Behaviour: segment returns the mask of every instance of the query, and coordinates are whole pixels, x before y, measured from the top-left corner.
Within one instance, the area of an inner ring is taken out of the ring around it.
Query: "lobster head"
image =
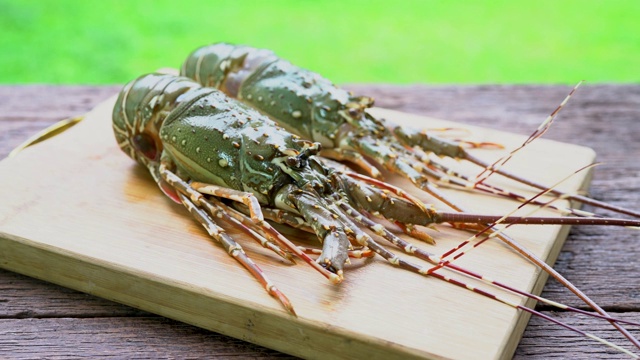
[[[186,78],[165,74],[155,73],[144,75],[130,82],[122,89],[115,104],[112,117],[114,133],[119,146],[125,153],[154,173],[153,169],[158,167],[161,154],[163,149],[162,142],[159,136],[159,130],[165,118],[179,102],[178,98],[183,94],[193,88],[200,88],[200,85]]]

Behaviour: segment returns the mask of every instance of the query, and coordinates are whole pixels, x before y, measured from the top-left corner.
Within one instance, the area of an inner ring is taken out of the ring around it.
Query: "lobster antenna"
[[[443,194],[438,190],[435,184],[466,190],[476,190],[482,192],[513,199],[517,201],[523,202],[527,201],[528,197],[524,195],[500,188],[496,186],[484,183],[478,184],[473,183],[467,176],[448,168],[437,160],[431,158],[425,152],[418,148],[414,147],[411,151],[413,156],[419,157],[419,162],[412,162],[412,168],[423,175],[437,179],[435,183],[424,181],[415,185],[417,186],[448,206],[457,211],[464,211],[459,207],[454,204]],[[550,208],[564,214],[569,214],[577,216],[594,216],[594,214],[580,210],[545,204]],[[541,206],[546,205],[536,200],[528,202],[531,204]],[[408,163],[410,159],[405,159],[403,156],[399,155],[402,160]],[[605,208],[614,209],[614,207],[605,203]],[[596,201],[586,197],[591,204]],[[561,192],[561,197],[570,195]],[[630,210],[622,209],[627,213],[631,212],[633,214]],[[542,187],[539,189],[547,189],[547,187]],[[470,156],[465,152],[466,156]]]
[[[527,196],[497,186],[484,183],[478,184],[472,182],[467,176],[448,168],[437,160],[438,159],[429,159],[429,166],[435,169],[430,175],[440,179],[436,182],[441,185],[457,189],[470,191],[475,190],[495,195],[513,199],[520,202],[527,201]],[[597,214],[576,209],[556,206],[546,204],[547,207],[563,214],[569,214],[577,216],[586,216],[593,217]],[[544,206],[544,203],[537,201],[530,201],[532,205]],[[435,170],[446,172],[446,175],[439,175]],[[418,149],[414,151],[428,156]],[[546,187],[542,187],[539,189],[546,189]],[[438,199],[442,201],[439,197]]]
[[[540,296],[525,292],[472,271],[461,267],[452,263],[447,263],[446,266],[452,270],[477,279],[486,283],[520,295],[528,297],[546,304],[560,309],[610,321],[614,321],[631,325],[640,326],[640,323],[615,318],[589,312],[547,299]],[[340,206],[353,220],[372,229],[379,235],[407,253],[412,254],[418,258],[436,265],[442,262],[441,258],[423,250],[396,236],[385,228],[381,228],[374,222],[366,217],[360,217],[353,214],[359,214],[359,212],[347,204],[341,202]]]
[[[602,315],[608,316],[608,314],[596,303],[574,285],[566,279],[554,269],[528,250],[520,245],[509,237],[502,233],[505,229],[514,224],[513,222],[507,224],[505,228],[498,230],[492,229],[492,225],[508,220],[508,215],[502,217],[490,225],[486,227],[469,239],[465,241],[465,246],[471,239],[479,237],[479,235],[489,231],[493,231],[473,246],[473,249],[490,238],[497,237],[506,244],[515,250],[520,254],[531,262],[539,267],[557,280],[592,308]],[[609,322],[640,350],[640,342],[623,327],[613,321]],[[432,272],[444,266],[452,260],[448,260],[428,270]],[[550,190],[546,189],[536,195],[532,199],[539,197]],[[576,173],[595,165],[593,164],[577,170],[574,174],[569,175],[569,177]],[[471,250],[457,254],[453,259],[455,260]],[[524,203],[518,206],[519,209],[528,203]],[[460,244],[457,248],[461,248]],[[559,182],[566,180],[566,178]]]
[[[584,81],[580,81],[570,92],[561,103],[539,126],[520,146],[514,149],[507,155],[499,159],[484,169],[481,173],[476,176],[477,181],[476,184],[481,183],[507,163],[517,152],[525,147],[536,139],[542,136],[550,128],[558,113],[566,104],[578,88]]]
[[[384,231],[369,219],[359,216],[355,217],[351,214],[359,213],[348,205],[343,203],[342,207],[353,219],[368,227],[406,252],[411,253],[422,259],[435,264],[441,263],[441,259],[432,254],[425,252],[390,233],[385,228]],[[571,307],[531,294],[521,291],[502,283],[487,278],[483,276],[452,264],[447,264],[447,267],[470,276],[477,278],[485,282],[502,288],[520,295],[529,297],[552,306],[562,309],[610,321],[616,321],[618,320],[605,315],[595,314]],[[397,195],[405,198],[413,202],[420,202],[419,200],[397,188],[389,184],[382,183],[375,179],[371,179],[366,176],[358,174],[352,174],[347,172],[347,174],[353,177],[373,184],[393,192]],[[515,221],[523,219],[518,217],[507,218],[503,221]],[[576,171],[576,173],[598,164],[592,164]],[[531,201],[540,196],[544,195],[546,192],[544,191],[534,197],[528,200]],[[619,322],[634,325],[638,325],[636,323],[624,321]],[[543,204],[546,206],[557,199],[557,198]],[[539,211],[539,207],[532,212]],[[526,204],[523,204],[518,207],[521,208]],[[566,180],[562,179],[558,184]]]
[[[494,229],[489,235],[472,245],[471,249],[462,252],[455,256],[454,260],[460,257],[472,249],[477,247],[489,239],[497,236],[510,226],[520,224],[527,220],[526,216],[518,217],[512,217],[517,211],[549,192],[551,188],[546,188],[528,199],[505,215],[498,218],[490,216],[477,216],[476,219],[465,218],[465,214],[455,213],[441,213],[444,222],[473,222],[477,223],[490,222],[487,226],[484,225],[482,230],[443,254],[441,258],[445,258],[465,247],[468,247],[471,241],[478,238],[483,234],[492,230],[495,225],[505,222],[509,223],[501,230]],[[588,165],[577,170],[553,185],[555,187],[582,171],[597,165],[597,163]],[[532,213],[541,209],[541,207],[533,210]],[[546,218],[550,222],[553,218]],[[570,218],[576,220],[581,218]],[[553,198],[550,202],[556,200]]]
[[[402,130],[395,134],[408,143],[403,149],[409,152],[405,155],[399,148],[394,156],[399,156],[401,161],[405,166],[409,166],[429,177],[435,178],[439,185],[460,187],[468,190],[475,189],[479,191],[522,201],[527,197],[483,182],[487,177],[496,172],[506,177],[538,189],[546,189],[546,186],[524,178],[501,169],[504,164],[518,151],[546,132],[557,115],[582,82],[575,86],[562,103],[538,128],[521,146],[491,165],[484,161],[477,158],[454,143],[448,143],[443,140],[427,136],[424,143],[410,139],[416,135],[402,134]],[[448,168],[432,156],[428,156],[420,147],[430,149],[434,154],[456,158],[465,159],[486,169],[473,180],[466,176]],[[605,209],[635,217],[640,217],[640,212],[612,205],[580,195],[568,193],[553,188],[552,193],[559,197]],[[579,216],[593,216],[593,214],[575,209],[549,207],[564,213]],[[417,186],[432,194],[433,186],[421,181]],[[423,163],[426,167],[417,166],[416,161]],[[482,176],[485,172],[491,172],[483,178]],[[437,198],[442,201],[441,197]]]
[[[486,168],[476,176],[475,185],[483,184],[486,179],[494,173],[496,173],[516,181],[538,189],[544,189],[546,186],[530,180],[518,175],[502,169],[502,166],[518,151],[526,145],[541,136],[546,132],[558,113],[566,104],[570,98],[582,83],[581,80],[572,90],[563,101],[539,127],[521,146],[514,150],[504,157],[490,164],[470,154],[466,154],[465,159],[482,167]],[[586,204],[596,207],[635,217],[640,217],[640,212],[616,206],[577,194],[571,194],[555,189],[550,192],[564,198]]]
[[[617,206],[581,195],[568,193],[557,189],[553,189],[549,192],[561,198],[579,202],[580,203],[626,215],[640,218],[640,212]],[[546,186],[524,178],[520,176],[504,170],[500,169],[496,173],[534,188],[541,189],[545,189]],[[487,166],[485,162],[470,155],[471,156],[466,159],[480,166]],[[572,210],[577,215],[583,211],[578,210]],[[485,183],[481,183],[482,186],[489,186]]]
[[[530,308],[516,304],[505,299],[459,281],[432,271],[429,275],[430,275],[460,287],[464,287],[474,292],[493,299],[520,310],[525,311],[545,319],[560,326],[597,341],[605,345],[615,349],[637,359],[639,357],[631,352],[611,342],[590,333],[581,330],[565,323],[561,321]],[[613,324],[618,325],[614,320],[608,320]]]
[[[431,276],[479,294],[520,310],[529,312],[582,335],[590,338],[627,354],[634,356],[631,352],[596,336],[578,329],[527,307],[512,302],[504,298],[473,286],[469,284],[435,272],[429,268],[418,266],[399,257],[379,244],[367,234],[362,232],[353,235],[361,245],[369,247],[376,253],[380,255],[390,263],[399,267],[419,274],[425,276]],[[347,204],[342,201],[339,205],[351,219],[358,221],[367,221],[371,223],[370,229],[383,236],[383,231],[384,227],[374,223],[367,219],[360,213]],[[624,329],[605,313],[603,316],[615,326]],[[400,243],[394,243],[399,247]]]

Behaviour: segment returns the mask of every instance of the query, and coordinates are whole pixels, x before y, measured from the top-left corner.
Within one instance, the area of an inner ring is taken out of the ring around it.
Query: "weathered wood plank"
[[[84,318],[71,317],[59,318],[0,319],[0,353],[3,359],[15,359],[34,358],[37,354],[58,358],[97,357],[138,358],[210,358],[215,354],[216,358],[249,358],[258,359],[277,358],[288,359],[292,357],[261,347],[168,319],[160,317]],[[585,341],[566,330],[555,327],[549,328],[540,320],[531,320],[515,359],[544,358],[564,358],[572,354],[588,354],[591,359],[626,359],[627,357],[612,350],[597,346],[585,351]],[[593,321],[578,321],[561,313],[547,313],[576,326],[593,329],[594,333],[610,338],[622,340],[609,326]],[[632,316],[626,314],[622,317],[628,320],[640,321],[640,317],[637,313]],[[539,338],[528,334],[546,332],[543,341]],[[640,333],[635,331],[637,337]]]
[[[84,86],[61,86],[39,85],[28,85],[26,86],[0,86],[0,128],[0,159],[6,157],[10,151],[36,133],[59,120],[84,114],[101,101],[119,91],[120,86],[102,86],[98,87]]]
[[[515,359],[585,358],[592,359],[628,359],[629,356],[606,347],[587,342],[577,335],[557,326],[548,326],[548,322],[538,318],[532,319],[529,324],[514,358]],[[545,312],[545,313],[571,325],[585,330],[621,345],[632,352],[634,347],[626,342],[623,336],[605,322],[585,318],[579,319],[568,314],[553,312]],[[636,312],[618,313],[614,315],[629,321],[640,321],[640,313]],[[640,337],[640,330],[630,328],[632,334]]]
[[[3,359],[21,359],[41,357],[61,359],[79,358],[160,359],[175,358],[264,359],[276,358],[283,359],[294,359],[293,357],[255,345],[161,317],[128,317],[124,318],[52,318],[0,319],[0,353]]]
[[[156,316],[149,313],[93,296],[2,269],[0,269],[0,319],[45,318],[70,317],[113,317],[136,316]]]

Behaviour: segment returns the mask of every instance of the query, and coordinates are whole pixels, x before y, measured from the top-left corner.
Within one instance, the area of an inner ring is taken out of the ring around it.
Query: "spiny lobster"
[[[375,118],[366,111],[374,102],[373,98],[365,96],[355,96],[315,73],[297,66],[279,57],[269,50],[253,48],[248,46],[218,43],[198,48],[189,55],[181,67],[181,75],[191,78],[205,86],[214,87],[269,116],[281,126],[307,139],[320,142],[323,146],[323,156],[355,163],[373,177],[380,177],[380,172],[369,160],[408,179],[416,186],[430,193],[454,209],[464,212],[464,207],[446,198],[433,183],[472,189],[525,202],[527,197],[513,191],[488,184],[486,180],[494,172],[541,190],[548,189],[550,193],[560,197],[639,218],[640,212],[611,205],[581,195],[565,193],[514,174],[502,168],[511,155],[489,164],[466,151],[466,142],[456,142],[430,134],[425,130],[396,126],[389,126],[381,119]],[[481,166],[484,170],[474,179],[450,169],[430,154],[466,160]],[[540,136],[548,129],[556,115],[573,93],[573,90],[562,103],[525,142],[523,146]],[[581,216],[586,214],[572,209],[557,209],[563,212]],[[533,201],[532,204],[543,205],[543,202]]]

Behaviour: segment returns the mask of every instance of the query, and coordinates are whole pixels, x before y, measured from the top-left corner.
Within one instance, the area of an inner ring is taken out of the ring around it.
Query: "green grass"
[[[223,41],[268,48],[299,65],[316,71],[335,82],[442,83],[575,83],[582,79],[592,82],[640,82],[640,0],[495,1],[289,1],[281,0],[259,1],[182,0],[164,1],[38,1],[0,0],[0,83],[77,83],[90,84],[123,83],[139,75],[163,67],[178,67],[190,51],[201,45]]]

